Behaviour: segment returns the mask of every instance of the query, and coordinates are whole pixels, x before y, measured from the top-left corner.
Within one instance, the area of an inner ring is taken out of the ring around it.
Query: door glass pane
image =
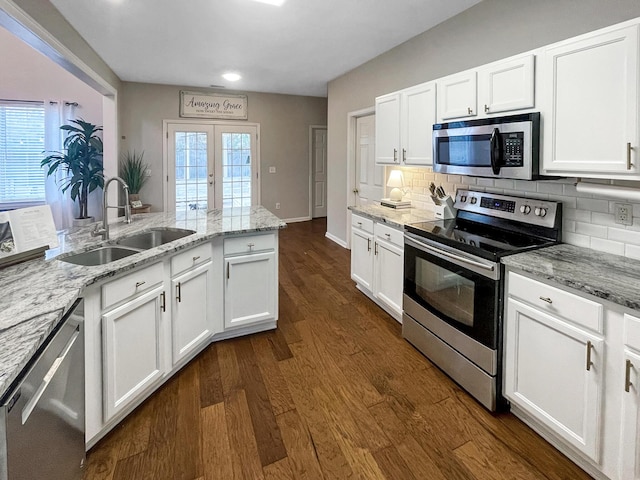
[[[446,316],[467,326],[473,326],[475,286],[474,282],[450,270],[441,267],[421,258],[416,258],[416,272],[415,276],[416,294],[434,308]]]
[[[175,132],[175,169],[176,192],[176,214],[178,218],[184,217],[190,210],[207,210],[207,132]]]
[[[223,207],[235,207],[250,206],[252,202],[251,194],[252,170],[251,145],[251,135],[248,133],[222,133],[222,187]]]

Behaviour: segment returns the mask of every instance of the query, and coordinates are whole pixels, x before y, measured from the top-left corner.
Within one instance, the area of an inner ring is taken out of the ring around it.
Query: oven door
[[[498,339],[498,314],[500,293],[499,282],[500,271],[499,264],[475,257],[455,249],[406,233],[405,240],[404,294],[422,307],[460,332],[493,350],[497,349]]]

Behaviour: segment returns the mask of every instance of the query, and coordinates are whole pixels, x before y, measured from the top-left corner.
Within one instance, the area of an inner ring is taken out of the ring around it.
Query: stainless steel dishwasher
[[[58,326],[17,380],[17,384],[1,399],[0,416],[0,480],[25,480],[29,479],[66,480],[81,479],[85,455],[84,370],[84,321],[83,302],[80,298],[65,315]]]

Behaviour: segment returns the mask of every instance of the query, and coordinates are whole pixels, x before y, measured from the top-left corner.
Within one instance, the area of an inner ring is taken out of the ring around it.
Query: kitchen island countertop
[[[76,299],[82,296],[85,287],[118,274],[152,262],[172,253],[207,241],[217,236],[283,229],[287,225],[262,206],[214,210],[210,212],[190,211],[185,215],[158,213],[134,215],[132,223],[126,224],[122,222],[110,223],[110,240],[104,241],[89,234],[94,225],[75,229],[59,237],[60,247],[47,251],[46,259],[37,259],[0,269],[0,375],[0,397],[5,395],[9,387]],[[113,244],[117,239],[157,227],[176,228],[193,230],[197,233],[104,265],[86,267],[58,261],[59,257],[90,250],[99,246]]]
[[[511,269],[517,269],[535,276],[543,278],[631,309],[640,310],[640,261],[628,258],[568,244],[560,244],[549,247],[504,257],[501,262]]]
[[[402,228],[407,224],[436,220],[434,212],[424,209],[411,208],[405,209],[397,209],[386,207],[376,203],[362,206],[350,206],[347,208],[354,213],[376,221],[386,223],[391,226],[398,228]]]

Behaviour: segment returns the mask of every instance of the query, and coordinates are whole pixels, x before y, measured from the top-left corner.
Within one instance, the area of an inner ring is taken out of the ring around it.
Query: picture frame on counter
[[[248,120],[248,102],[247,95],[238,95],[184,91],[180,91],[180,103],[179,116],[182,118],[202,118],[213,119],[244,120]]]

